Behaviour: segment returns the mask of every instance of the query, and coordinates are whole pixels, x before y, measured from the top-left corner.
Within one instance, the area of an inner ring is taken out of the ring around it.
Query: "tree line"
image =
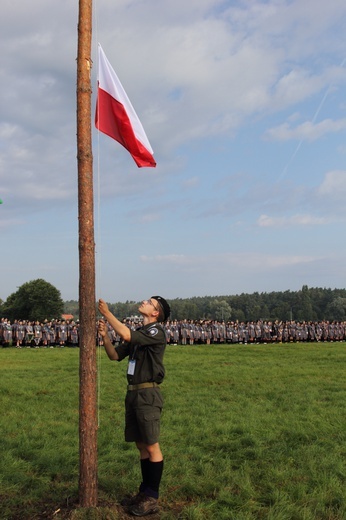
[[[310,321],[331,320],[344,321],[346,317],[346,289],[310,288],[305,284],[301,290],[294,291],[251,293],[243,293],[239,295],[219,296],[209,296],[185,298],[168,299],[171,307],[171,319],[180,321],[185,319],[194,320],[209,319],[221,321],[255,321],[259,320],[302,321]],[[125,302],[109,303],[111,311],[117,316],[122,318],[137,315],[138,302],[132,301]],[[78,302],[65,302],[65,310],[73,314],[78,311]]]
[[[168,300],[171,306],[171,320],[199,320],[238,321],[242,322],[262,320],[299,321],[346,320],[346,289],[313,288],[303,285],[302,289],[297,291],[257,292],[249,294],[194,297],[188,298],[179,298]],[[33,320],[40,320],[60,318],[62,314],[71,314],[76,321],[79,317],[79,309],[78,300],[63,301],[59,290],[44,280],[38,279],[24,284],[4,302],[0,299],[0,316],[12,320],[18,319]],[[119,318],[123,318],[138,315],[138,302],[132,301],[109,303],[110,310]]]

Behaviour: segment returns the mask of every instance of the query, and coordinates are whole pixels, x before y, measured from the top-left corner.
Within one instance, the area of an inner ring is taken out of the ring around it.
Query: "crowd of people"
[[[167,321],[164,325],[167,343],[169,345],[220,344],[261,344],[299,342],[323,342],[346,341],[346,321],[268,321],[264,320],[241,322],[237,321],[197,320],[175,320]],[[5,347],[29,348],[78,347],[79,343],[79,321],[60,319],[42,322],[38,321],[16,320],[12,322],[3,317],[0,322],[0,346]],[[123,322],[134,331],[141,324],[139,316],[124,318]],[[109,337],[113,345],[119,344],[120,339],[109,324],[107,323]],[[97,335],[97,325],[95,325],[95,340],[102,345],[102,338]]]
[[[39,320],[34,321],[24,320],[14,320],[12,324],[10,319],[2,318],[0,322],[0,346],[7,347],[11,346],[19,348],[25,347],[30,348],[50,347],[53,348],[57,346],[61,347],[68,346],[78,347],[79,341],[79,323],[72,320],[56,320],[40,322]]]

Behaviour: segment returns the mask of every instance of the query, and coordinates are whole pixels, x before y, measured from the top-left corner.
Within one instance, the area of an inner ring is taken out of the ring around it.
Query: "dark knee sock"
[[[150,462],[149,458],[145,458],[147,459],[140,459],[142,477],[142,481],[140,485],[139,490],[140,492],[144,492],[148,485],[148,477],[150,465]]]
[[[146,475],[146,486],[145,493],[149,496],[156,498],[160,497],[159,496],[159,488],[163,470],[164,463],[163,460],[159,462],[151,462],[150,460],[147,469],[148,473]]]

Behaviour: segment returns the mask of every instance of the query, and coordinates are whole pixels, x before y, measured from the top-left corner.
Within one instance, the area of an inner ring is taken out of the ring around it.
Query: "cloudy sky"
[[[293,290],[308,287],[344,288],[346,284],[346,0],[98,0],[94,2],[93,41],[93,112],[95,104],[98,41],[117,73],[145,129],[157,162],[157,168],[138,169],[130,155],[116,142],[93,129],[97,295],[111,302],[141,299],[157,293],[169,298]],[[1,59],[0,64],[0,200],[1,273],[0,298],[4,300],[26,281],[42,278],[59,288],[64,300],[78,299],[78,207],[76,141],[76,65],[78,0],[3,0],[0,22]]]

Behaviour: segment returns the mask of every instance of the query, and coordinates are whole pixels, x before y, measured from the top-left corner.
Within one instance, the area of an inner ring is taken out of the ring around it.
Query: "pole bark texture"
[[[88,508],[96,507],[98,499],[97,490],[97,369],[95,335],[96,312],[95,307],[96,298],[95,293],[95,255],[94,232],[93,181],[93,167],[91,121],[91,70],[92,0],[79,0],[78,39],[77,72],[77,150],[78,172],[78,208],[79,230],[79,297],[80,319],[80,359],[79,424],[79,454],[80,458],[79,473],[79,501],[81,506]]]

